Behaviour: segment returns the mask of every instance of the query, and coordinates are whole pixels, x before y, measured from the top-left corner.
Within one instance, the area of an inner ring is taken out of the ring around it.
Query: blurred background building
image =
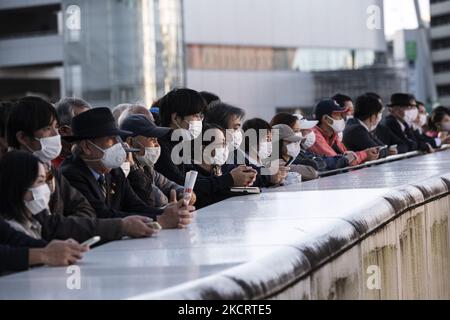
[[[431,31],[422,29],[399,31],[388,43],[384,29],[383,0],[95,0],[1,0],[0,5],[0,99],[13,99],[29,94],[36,94],[55,100],[63,96],[80,96],[97,106],[112,106],[125,102],[142,102],[148,105],[174,87],[184,86],[216,93],[226,101],[245,108],[250,116],[269,118],[277,111],[300,111],[309,114],[317,100],[339,92],[354,96],[370,90],[380,93],[386,101],[393,91],[410,91],[426,102],[433,102],[438,92],[442,103],[450,104],[450,0],[431,0]],[[434,64],[436,86],[427,79],[433,75],[431,56]],[[433,48],[432,56],[423,41]]]
[[[432,58],[435,76],[435,80],[439,97],[441,103],[447,106],[450,106],[450,0],[431,0],[431,38]]]
[[[171,88],[185,84],[184,71],[182,0],[64,0],[60,1],[44,0],[0,0],[0,95],[2,99],[15,98],[28,94],[39,94],[55,100],[62,96],[73,96],[82,97],[97,106],[111,106],[124,102],[144,102],[148,104]]]

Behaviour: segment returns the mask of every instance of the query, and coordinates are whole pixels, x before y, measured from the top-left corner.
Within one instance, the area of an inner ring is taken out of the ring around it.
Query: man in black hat
[[[176,196],[172,194],[170,204],[164,209],[153,208],[144,203],[134,192],[120,167],[126,160],[127,156],[120,137],[132,134],[131,132],[118,129],[111,111],[107,108],[97,108],[85,112],[73,118],[72,123],[73,136],[65,137],[67,141],[74,142],[74,154],[63,162],[61,169],[63,174],[70,182],[76,188],[87,198],[99,218],[125,217],[137,214],[151,218],[159,223],[164,228],[183,228],[192,222],[194,208],[189,206],[182,200],[176,203]]]
[[[159,139],[169,134],[172,130],[168,128],[156,126],[147,116],[140,114],[135,114],[121,120],[120,129],[132,132],[132,135],[125,137],[127,144],[136,149],[140,149],[140,152],[134,153],[130,160],[130,172],[127,178],[136,194],[147,204],[153,207],[163,207],[167,205],[169,200],[171,191],[175,190],[178,198],[182,200],[184,193],[184,187],[177,184],[156,171],[154,167],[160,156],[161,152],[161,148],[158,142]],[[190,204],[195,205],[195,196],[192,196]]]
[[[421,143],[417,141],[412,128],[412,125],[418,115],[418,110],[416,100],[413,95],[405,93],[397,93],[392,95],[391,102],[387,105],[390,113],[385,119],[383,124],[390,129],[393,134],[398,137],[401,142],[402,148],[398,147],[404,152],[407,152],[419,150],[424,151],[430,151],[431,146],[425,143]]]

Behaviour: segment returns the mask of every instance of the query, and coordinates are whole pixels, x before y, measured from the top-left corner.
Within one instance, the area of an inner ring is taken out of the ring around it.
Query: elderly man
[[[73,136],[65,137],[68,142],[75,142],[73,155],[65,160],[61,167],[62,172],[72,185],[80,191],[88,200],[95,210],[98,217],[102,218],[125,217],[137,214],[151,218],[156,221],[164,228],[183,228],[192,222],[194,208],[189,206],[182,200],[176,202],[176,192],[172,191],[170,204],[164,209],[159,209],[148,206],[137,196],[120,168],[125,161],[127,156],[119,136],[126,136],[132,133],[118,129],[111,111],[107,108],[96,108],[83,113],[73,119],[72,124]]]

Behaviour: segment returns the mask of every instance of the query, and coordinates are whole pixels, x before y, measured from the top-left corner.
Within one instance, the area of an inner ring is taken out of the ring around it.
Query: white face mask
[[[426,114],[420,114],[419,116],[420,118],[419,123],[420,127],[422,127],[426,125],[427,123],[428,118]]]
[[[209,165],[220,165],[220,166],[225,164],[229,156],[229,151],[228,147],[223,147],[225,148],[218,148],[214,149],[215,153],[215,156],[213,157],[209,154],[205,154],[204,157],[205,163]]]
[[[338,120],[336,120],[328,116],[328,117],[332,122],[332,124],[330,126],[336,134],[342,133],[344,131],[346,124],[345,120],[344,119]]]
[[[232,136],[232,140],[231,145],[236,149],[238,149],[242,143],[243,139],[243,135],[241,130],[237,130],[233,132]]]
[[[183,140],[187,141],[191,141],[197,138],[201,135],[203,126],[202,125],[202,121],[190,121],[182,120],[185,122],[189,124],[189,129],[187,130],[183,128],[176,122],[177,127],[181,130],[183,130]]]
[[[300,143],[291,143],[286,146],[287,150],[287,155],[288,155],[293,158],[296,158],[300,152]]]
[[[130,162],[127,161],[123,163],[120,167],[122,170],[125,176],[128,177],[129,174],[131,170]]]
[[[121,143],[117,143],[113,146],[105,150],[99,147],[90,141],[89,142],[89,143],[99,150],[103,152],[103,156],[100,160],[105,167],[111,169],[113,169],[120,168],[125,161],[126,161],[127,155]]]
[[[355,118],[354,117],[353,115],[352,115],[347,115],[346,118],[347,121]]]
[[[32,193],[33,199],[34,200],[28,201],[24,201],[26,208],[34,215],[38,214],[45,210],[49,210],[49,203],[51,195],[51,193],[50,189],[46,183],[38,187],[28,189]]]
[[[450,122],[445,122],[441,123],[440,128],[441,126],[441,131],[448,132],[450,132]]]
[[[417,119],[419,112],[417,108],[412,108],[414,109],[407,110],[406,109],[405,114],[403,118],[406,123],[410,125]]]
[[[62,150],[61,138],[60,134],[55,136],[46,138],[40,138],[42,139],[34,138],[41,143],[41,150],[35,151],[33,152],[33,156],[34,155],[44,163],[48,163],[53,160],[57,158],[60,154]]]
[[[270,142],[261,142],[259,146],[259,149],[258,154],[261,160],[269,158],[272,154],[272,143]]]
[[[314,132],[312,130],[310,133],[306,135],[305,139],[306,139],[302,144],[303,148],[306,150],[307,150],[313,146],[315,144],[316,140],[316,136]]]
[[[158,160],[161,154],[161,148],[159,147],[147,147],[146,149],[145,147],[145,152],[144,156],[137,156],[138,161],[147,166],[154,166]]]

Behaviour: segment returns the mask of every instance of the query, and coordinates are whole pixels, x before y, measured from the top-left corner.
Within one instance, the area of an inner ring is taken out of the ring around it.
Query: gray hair
[[[127,118],[132,115],[137,114],[142,114],[141,110],[144,109],[148,111],[148,115],[146,115],[148,119],[152,122],[155,122],[154,118],[150,111],[144,106],[139,104],[134,104],[136,105],[131,105],[123,111],[117,121],[119,126],[120,127]]]
[[[57,102],[55,106],[59,118],[60,126],[71,126],[72,119],[75,115],[75,108],[79,108],[92,109],[91,105],[87,102],[82,99],[76,98],[65,98]]]
[[[115,107],[112,111],[113,117],[118,125],[119,119],[124,111],[128,109],[134,105],[127,103],[123,103],[125,104],[120,104]]]

